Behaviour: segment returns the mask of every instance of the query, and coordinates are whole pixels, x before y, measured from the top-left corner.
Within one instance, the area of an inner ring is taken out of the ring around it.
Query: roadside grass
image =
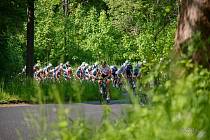
[[[76,102],[97,101],[99,100],[99,97],[98,84],[93,82],[85,81],[79,82],[81,81],[76,80],[64,81],[66,80],[60,81],[45,81],[38,83],[37,81],[30,79],[18,79],[8,83],[1,83],[1,92],[0,97],[1,95],[0,103],[16,103],[20,102],[33,103],[57,103],[54,96],[58,97],[59,96],[60,100],[64,103]],[[112,100],[122,99],[121,91],[115,88],[111,87],[111,90]],[[58,95],[54,95],[53,93],[57,93]],[[58,92],[53,92],[56,90]]]
[[[9,94],[1,91],[0,94],[0,104],[13,103],[15,103],[19,101],[20,100],[18,96]]]

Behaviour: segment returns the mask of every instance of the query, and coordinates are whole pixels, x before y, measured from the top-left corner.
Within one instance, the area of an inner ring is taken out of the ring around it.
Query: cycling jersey
[[[107,65],[106,67],[102,68],[104,67],[101,68],[101,73],[105,75],[109,75],[110,73],[110,69]]]
[[[141,64],[137,63],[139,64],[136,64],[136,65],[133,72],[134,76],[137,76],[135,77],[139,76],[140,72]]]
[[[115,74],[117,70],[118,70],[116,66],[112,66],[110,67],[113,75]]]
[[[101,67],[100,72],[101,72],[101,76],[104,78],[108,76],[110,76],[111,72],[110,68],[108,67],[110,66],[105,66],[107,67]]]
[[[77,77],[81,78],[82,71],[80,66],[76,71],[76,73]]]
[[[131,64],[127,64],[129,65],[126,65],[125,70],[127,76],[130,75],[128,76],[132,75],[132,73],[133,69]]]

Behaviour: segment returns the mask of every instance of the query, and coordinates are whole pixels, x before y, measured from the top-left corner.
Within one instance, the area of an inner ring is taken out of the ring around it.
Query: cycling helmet
[[[52,64],[50,63],[49,62],[48,67],[52,67]]]
[[[35,68],[39,68],[40,66],[38,63],[34,65]]]
[[[111,67],[110,65],[110,69],[113,69],[114,68],[113,64]]]
[[[84,62],[82,62],[81,66],[85,66],[86,63]]]
[[[67,67],[70,67],[70,64],[68,60],[65,64]]]
[[[100,63],[97,62],[95,62],[94,65],[96,66]]]
[[[89,66],[86,62],[84,66],[87,67]]]
[[[140,68],[142,64],[142,62],[138,62],[136,65],[136,67]]]
[[[69,61],[68,61],[64,64],[69,65]]]
[[[125,64],[129,64],[129,61],[127,59],[124,64],[127,65]]]

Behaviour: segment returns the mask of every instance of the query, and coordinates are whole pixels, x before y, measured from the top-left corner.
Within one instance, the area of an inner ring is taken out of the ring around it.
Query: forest
[[[173,47],[176,28],[176,19],[178,10],[177,3],[172,1],[143,1],[105,0],[107,1],[99,0],[76,0],[68,1],[66,12],[64,8],[64,4],[59,0],[54,0],[50,2],[46,0],[36,0],[35,5],[34,36],[34,63],[48,64],[50,61],[53,65],[57,65],[58,63],[68,61],[72,64],[78,64],[84,62],[94,62],[102,60],[106,60],[110,63],[120,64],[128,59],[132,61],[141,61],[146,60],[155,63],[159,62],[160,58],[167,58],[170,51]],[[0,68],[2,77],[15,74],[23,68],[26,62],[26,33],[27,11],[27,5],[26,1],[18,0],[13,1],[6,1],[1,3],[1,49],[1,64]]]
[[[138,90],[146,94],[149,98],[150,104],[142,107],[138,102],[136,97],[131,96],[132,107],[128,109],[127,116],[120,119],[113,123],[106,116],[110,111],[110,107],[104,107],[104,120],[101,126],[94,127],[90,126],[84,120],[78,120],[69,128],[69,120],[64,117],[59,118],[57,127],[52,129],[51,133],[47,135],[43,135],[40,139],[105,139],[146,139],[209,139],[210,135],[210,64],[210,46],[209,42],[210,32],[210,0],[3,0],[0,4],[0,82],[1,87],[0,96],[0,104],[16,100],[37,104],[55,103],[82,102],[89,100],[97,100],[98,87],[88,82],[81,83],[77,81],[63,81],[58,83],[50,81],[38,83],[31,78],[34,64],[38,64],[43,67],[50,63],[55,66],[68,61],[74,69],[83,62],[92,63],[105,61],[109,64],[120,66],[128,59],[131,63],[146,62],[141,69],[141,76],[137,81]],[[119,89],[112,88],[113,94],[113,99],[122,99]],[[26,74],[20,74],[26,65]]]

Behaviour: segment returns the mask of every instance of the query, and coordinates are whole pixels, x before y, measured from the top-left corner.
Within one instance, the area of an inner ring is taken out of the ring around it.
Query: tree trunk
[[[67,0],[63,0],[63,7],[64,15],[67,16],[69,11],[69,6],[68,8],[69,1]]]
[[[27,24],[27,40],[26,57],[26,76],[33,77],[33,70],[34,60],[33,62],[34,56],[33,57],[34,53],[34,0],[27,0],[28,4],[27,13],[28,17]]]
[[[194,63],[200,64],[206,67],[210,68],[209,66],[210,54],[210,41],[208,41],[210,36],[210,0],[180,0],[180,7],[181,5],[180,13],[178,19],[178,25],[175,39],[175,43],[176,55],[177,53],[179,57],[181,53],[186,54],[192,59]]]

